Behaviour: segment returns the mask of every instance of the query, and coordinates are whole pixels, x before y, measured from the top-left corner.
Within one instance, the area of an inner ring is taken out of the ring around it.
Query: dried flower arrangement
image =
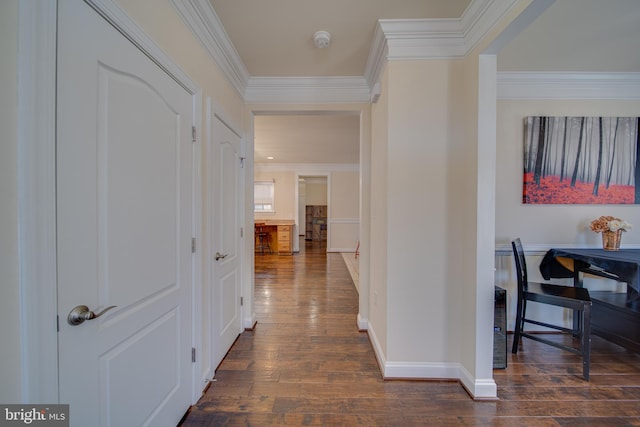
[[[620,230],[624,231],[628,231],[632,229],[632,225],[622,219],[611,216],[600,216],[600,217],[592,221],[590,225],[591,230],[597,233],[610,231],[613,232]]]

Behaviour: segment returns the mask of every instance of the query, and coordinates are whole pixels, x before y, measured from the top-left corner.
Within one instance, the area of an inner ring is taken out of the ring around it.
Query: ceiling
[[[378,19],[460,19],[472,0],[326,0],[322,2],[303,0],[208,0],[250,77],[327,77],[364,76],[372,47]],[[498,54],[498,71],[561,71],[640,72],[640,56],[635,53],[640,45],[640,3],[636,0],[556,0],[544,13]],[[314,114],[289,115],[280,114],[255,116],[255,163],[358,163],[359,116]],[[331,33],[331,45],[323,49],[315,48],[312,35],[319,29]]]
[[[326,0],[322,1],[298,0],[209,0],[243,62],[251,76],[271,77],[330,76],[360,76],[364,74],[377,22],[381,19],[459,18],[472,0]],[[332,35],[329,48],[319,49],[313,45],[313,34],[319,30],[327,31]]]
[[[317,113],[315,114],[302,114],[256,115],[254,121],[254,157],[256,163],[264,163],[268,162],[305,164],[309,163],[322,164],[359,164],[360,118],[357,114],[335,114]]]

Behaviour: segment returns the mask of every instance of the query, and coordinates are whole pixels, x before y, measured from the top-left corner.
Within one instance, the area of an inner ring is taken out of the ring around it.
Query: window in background
[[[254,182],[254,212],[275,212],[274,207],[274,195],[275,183],[272,181],[261,181],[257,182]]]

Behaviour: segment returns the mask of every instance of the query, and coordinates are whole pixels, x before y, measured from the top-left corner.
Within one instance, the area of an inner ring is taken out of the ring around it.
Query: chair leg
[[[522,319],[523,317],[523,303],[522,299],[518,299],[517,305],[516,320],[514,330],[514,336],[512,348],[512,353],[515,354],[517,353],[523,325]]]
[[[590,319],[591,315],[591,305],[585,305],[582,313],[581,320],[583,329],[582,330],[581,344],[583,363],[583,376],[586,381],[589,381],[590,371],[590,364],[591,342],[591,323]]]
[[[579,310],[574,310],[573,319],[573,328],[572,335],[577,338],[579,338],[584,329],[584,326],[583,311]]]

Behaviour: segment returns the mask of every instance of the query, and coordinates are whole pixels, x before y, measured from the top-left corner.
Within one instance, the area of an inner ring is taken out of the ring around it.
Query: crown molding
[[[511,99],[553,99],[576,100],[612,99],[621,100],[640,100],[640,73],[585,73],[563,72],[499,72],[497,86],[498,99],[506,100]]]
[[[493,27],[516,4],[518,0],[473,0],[464,12],[461,18],[443,19],[426,19],[408,20],[404,19],[386,20],[379,20],[374,33],[374,37],[365,70],[364,76],[370,87],[379,82],[379,77],[385,61],[407,60],[454,59],[463,58],[474,49]]]
[[[383,19],[378,21],[364,73],[365,79],[371,88],[379,81],[380,74],[386,61],[403,60],[419,60],[426,59],[459,58],[463,57],[466,51],[460,19],[419,19],[415,20],[399,19]]]
[[[245,92],[245,101],[249,103],[312,103],[317,104],[334,103],[369,102],[371,97],[371,89],[363,77],[268,77],[250,77]]]
[[[466,54],[465,42],[460,19],[449,19],[391,20],[383,19],[378,21],[378,25],[381,29],[387,45],[387,60],[413,60],[449,58],[460,58]]]
[[[354,164],[306,163],[254,163],[254,170],[257,172],[281,172],[294,171],[301,175],[322,175],[334,172],[359,172],[360,164]]]
[[[249,76],[247,69],[229,38],[222,24],[209,1],[205,0],[169,0],[185,23],[222,71],[238,94],[243,98],[248,84]]]
[[[513,6],[519,0],[473,0],[460,18],[444,19],[394,20],[382,19],[377,24],[363,77],[254,77],[250,76],[215,12],[208,0],[170,0],[188,27],[220,68],[240,96],[248,103],[326,103],[371,102],[376,98],[374,90],[385,62],[396,60],[416,60],[452,58],[464,58]]]
[[[465,55],[475,49],[480,42],[491,30],[518,2],[518,0],[473,0],[464,12],[461,18],[461,28],[464,35],[466,50]]]

